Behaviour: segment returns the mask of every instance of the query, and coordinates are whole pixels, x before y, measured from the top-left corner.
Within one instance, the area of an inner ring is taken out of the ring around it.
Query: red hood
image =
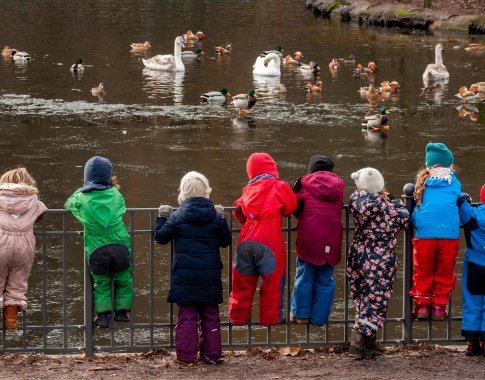
[[[269,154],[265,153],[253,153],[249,158],[247,162],[246,168],[248,176],[250,180],[261,174],[269,174],[275,176],[273,177],[278,177],[278,174],[275,162]]]
[[[329,202],[341,202],[343,201],[342,197],[344,186],[343,180],[332,172],[319,171],[314,173],[306,175],[301,178],[301,183],[304,188],[319,200]]]

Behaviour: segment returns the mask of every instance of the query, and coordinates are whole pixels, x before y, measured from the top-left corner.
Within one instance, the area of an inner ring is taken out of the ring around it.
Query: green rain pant
[[[100,313],[113,310],[112,291],[112,281],[114,281],[114,311],[125,310],[131,310],[133,299],[133,280],[131,274],[131,266],[121,271],[108,274],[98,275],[91,273],[94,283],[93,287],[95,312]]]

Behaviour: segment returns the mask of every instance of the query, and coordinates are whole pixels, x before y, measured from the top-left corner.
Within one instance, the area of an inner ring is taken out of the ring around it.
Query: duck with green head
[[[231,96],[231,95],[226,88],[222,88],[217,91],[212,91],[205,93],[200,96],[202,100],[202,102],[215,103],[224,103],[226,100],[226,96]]]
[[[279,55],[280,59],[281,58],[283,57],[283,53],[284,51],[281,46],[276,46],[274,50],[267,50],[261,53],[260,56],[263,57],[264,57],[269,54],[273,53]]]
[[[182,54],[182,58],[189,58],[196,59],[200,59],[200,56],[205,54],[205,52],[201,51],[203,50],[199,48],[195,48],[192,50],[183,51],[181,54]]]
[[[366,123],[362,124],[367,127],[369,129],[374,130],[389,129],[388,121],[387,110],[385,106],[383,106],[379,109],[379,113],[373,115],[367,116],[365,116]]]
[[[238,109],[239,116],[240,115],[244,115],[249,113],[251,108],[255,105],[257,96],[255,93],[254,89],[250,89],[247,94],[239,94],[231,98],[233,99],[231,103],[231,104],[235,105],[233,106]]]
[[[84,72],[84,67],[82,63],[83,63],[82,59],[80,58],[78,58],[75,63],[71,66],[70,70],[72,73],[76,73],[79,74]]]

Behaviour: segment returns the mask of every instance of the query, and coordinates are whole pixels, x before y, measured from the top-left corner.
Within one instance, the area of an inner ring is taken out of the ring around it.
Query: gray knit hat
[[[384,187],[384,179],[382,175],[378,170],[373,168],[367,167],[360,170],[351,174],[351,178],[354,179],[356,185],[358,189],[362,189],[370,193],[378,193],[382,191]]]
[[[110,161],[106,158],[98,156],[94,156],[87,161],[84,168],[84,185],[86,185],[79,190],[82,192],[88,192],[96,190],[104,190],[108,189],[112,187],[112,166]]]

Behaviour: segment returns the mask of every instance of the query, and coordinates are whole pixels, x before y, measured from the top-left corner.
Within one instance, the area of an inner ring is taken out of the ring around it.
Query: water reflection
[[[469,117],[470,120],[475,122],[478,120],[479,116],[479,112],[478,108],[473,105],[469,104],[464,104],[457,107],[458,115],[460,118],[464,118]]]
[[[174,104],[182,104],[183,98],[184,72],[163,71],[155,70],[151,70],[145,67],[142,72],[144,77],[144,81],[142,88],[149,94],[149,98],[153,99],[164,98],[162,99],[173,98]]]
[[[425,99],[430,100],[437,105],[441,105],[446,94],[447,89],[448,79],[441,82],[436,82],[426,85],[422,90],[420,95]]]
[[[234,127],[240,129],[255,129],[256,127],[256,123],[253,117],[249,116],[236,116],[238,117],[234,118],[232,122]]]
[[[273,98],[278,95],[279,95],[278,90],[280,90],[282,85],[279,77],[275,77],[253,74],[253,87],[258,97],[266,97]]]

